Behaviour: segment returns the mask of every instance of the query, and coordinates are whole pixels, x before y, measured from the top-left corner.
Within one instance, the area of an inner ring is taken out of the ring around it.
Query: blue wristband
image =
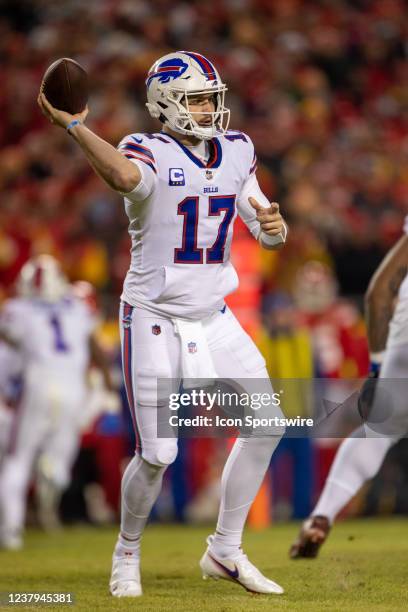
[[[67,132],[70,133],[70,129],[71,129],[76,125],[82,125],[82,123],[80,120],[76,119],[75,119],[71,121],[66,127]]]
[[[380,374],[381,367],[381,363],[371,361],[370,365],[368,377],[369,378],[378,378]]]

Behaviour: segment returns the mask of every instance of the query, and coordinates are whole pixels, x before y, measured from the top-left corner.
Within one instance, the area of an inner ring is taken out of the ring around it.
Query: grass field
[[[0,552],[0,591],[27,591],[74,592],[75,606],[41,606],[47,610],[72,609],[76,611],[113,610],[224,612],[230,611],[297,610],[318,612],[322,610],[332,612],[400,610],[408,607],[408,521],[396,520],[364,520],[339,523],[335,528],[319,559],[311,561],[290,561],[287,556],[288,546],[297,532],[297,525],[278,525],[264,532],[247,532],[244,543],[245,550],[252,561],[266,574],[285,587],[286,593],[282,596],[251,595],[240,587],[228,582],[202,581],[197,562],[203,551],[208,529],[177,526],[150,526],[144,537],[142,575],[145,595],[139,599],[114,599],[109,595],[107,585],[109,576],[111,551],[116,537],[116,529],[71,528],[52,536],[35,531],[28,531],[25,550],[21,552]],[[23,610],[38,610],[39,606],[25,606]]]

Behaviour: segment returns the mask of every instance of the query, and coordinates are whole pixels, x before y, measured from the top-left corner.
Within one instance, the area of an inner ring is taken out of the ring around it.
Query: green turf
[[[202,581],[197,562],[204,549],[204,541],[209,529],[178,526],[150,526],[144,538],[142,574],[145,595],[139,599],[114,599],[109,595],[107,586],[109,574],[111,552],[116,536],[116,529],[73,528],[52,536],[35,531],[28,531],[25,550],[21,552],[0,552],[0,591],[73,591],[76,599],[75,606],[42,606],[46,611],[69,609],[76,611],[116,610],[217,612],[279,610],[325,611],[334,612],[396,610],[407,608],[408,602],[407,572],[408,568],[408,521],[396,520],[364,520],[339,523],[335,528],[319,559],[311,561],[289,561],[286,550],[297,532],[297,525],[279,525],[263,532],[247,532],[244,543],[246,553],[265,574],[284,586],[286,593],[282,596],[254,596],[230,582]],[[26,606],[23,610],[38,610],[40,607]]]

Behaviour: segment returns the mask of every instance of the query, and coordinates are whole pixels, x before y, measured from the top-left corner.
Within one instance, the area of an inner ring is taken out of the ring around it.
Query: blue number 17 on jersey
[[[196,264],[200,264],[204,263],[204,249],[197,247],[197,236],[199,213],[199,196],[189,196],[179,203],[177,214],[184,216],[182,243],[182,247],[174,249],[174,263]],[[225,213],[220,223],[217,236],[214,243],[211,247],[206,249],[206,258],[205,263],[222,263],[224,260],[225,245],[230,224],[234,216],[236,195],[228,195],[226,196],[211,196],[208,198],[209,204],[208,216],[221,216],[221,212]]]

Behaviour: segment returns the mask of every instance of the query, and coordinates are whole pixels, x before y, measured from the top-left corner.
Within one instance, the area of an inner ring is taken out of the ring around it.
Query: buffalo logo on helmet
[[[147,87],[149,87],[153,79],[157,79],[161,83],[165,84],[170,82],[170,80],[180,77],[188,68],[188,64],[184,62],[181,58],[173,58],[166,60],[157,66],[154,71],[150,72],[147,77],[146,83]]]

